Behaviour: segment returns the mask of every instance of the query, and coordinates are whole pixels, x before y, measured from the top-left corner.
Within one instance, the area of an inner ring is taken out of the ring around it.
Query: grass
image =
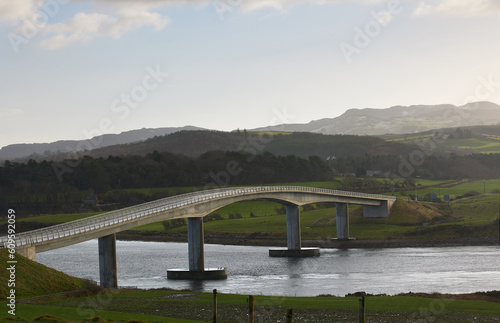
[[[500,139],[498,136],[490,135],[476,135],[470,138],[459,138],[455,139],[449,138],[439,142],[435,142],[438,149],[457,150],[467,150],[472,151],[475,153],[481,153],[485,154],[490,153],[500,153]],[[434,135],[431,133],[420,133],[422,134],[408,135],[394,135],[384,136],[388,141],[413,144],[418,141],[425,141],[431,139]]]
[[[171,195],[175,195],[187,193],[194,191],[202,190],[204,188],[202,187],[167,187],[165,188],[146,188],[128,189],[124,189],[124,191],[128,192],[132,192],[144,194],[145,196],[162,195],[162,194],[170,196]]]
[[[455,217],[462,220],[467,224],[483,224],[488,223],[494,220],[496,214],[496,218],[499,218],[500,214],[500,196],[496,195],[480,197],[461,201],[453,204],[453,209]]]
[[[92,216],[102,213],[103,212],[90,212],[86,213],[82,213],[64,214],[44,215],[36,216],[25,218],[17,218],[15,222],[32,222],[45,223],[56,224],[68,222],[81,219]],[[5,220],[0,222],[0,224],[4,224],[8,221]]]
[[[130,291],[91,297],[52,300],[43,302],[39,305],[19,304],[17,315],[29,321],[41,315],[49,315],[68,320],[91,318],[97,316],[105,320],[124,321],[133,320],[163,322],[199,322],[211,319],[213,305],[213,294],[187,291],[154,290]],[[431,298],[427,295],[400,296],[365,296],[367,319],[385,318],[389,315],[396,318],[388,322],[399,321],[403,317],[409,316],[415,320],[420,317],[434,318],[437,322],[454,314],[467,320],[470,316],[481,322],[482,315],[500,315],[500,309],[498,302],[472,299],[457,299],[457,296],[435,295]],[[336,314],[347,315],[351,318],[357,317],[357,310],[359,306],[359,296],[334,297],[330,296],[306,297],[254,296],[255,311],[257,321],[262,321],[264,315],[277,311],[282,314],[286,313],[286,309],[293,308],[295,313],[311,315],[315,317]],[[238,313],[240,318],[246,317],[247,295],[217,293],[218,314],[233,322],[225,315]],[[197,316],[201,320],[191,320]],[[175,297],[183,294],[186,297]],[[153,316],[149,313],[160,313]]]
[[[472,137],[474,138],[452,139],[448,139],[436,145],[439,147],[453,148],[473,150],[477,153],[500,153],[500,142],[497,138],[491,137]]]
[[[430,187],[422,189],[418,188],[416,193],[421,196],[433,193],[438,195],[439,198],[443,199],[443,195],[448,195],[452,198],[463,195],[468,192],[472,191],[476,191],[480,193],[486,192],[487,194],[500,189],[500,179],[492,179],[488,180],[462,181],[462,182],[450,187]],[[432,183],[436,181],[431,181],[418,179],[416,183],[425,186],[438,185]],[[410,194],[415,194],[415,189],[409,189]]]
[[[81,306],[76,308],[72,307],[43,305],[25,304],[17,304],[16,309],[16,318],[25,320],[31,323],[36,318],[47,315],[61,319],[65,321],[76,322],[80,322],[86,319],[90,320],[94,318],[99,318],[114,322],[129,322],[132,318],[136,321],[153,322],[163,322],[180,323],[201,322],[191,320],[177,319],[160,316],[135,313],[132,316],[130,313],[124,312],[97,310],[84,307],[89,303],[96,300],[81,299]]]
[[[284,183],[280,183],[270,185],[272,186],[298,186],[311,187],[329,189],[338,190],[342,190],[342,185],[337,181],[330,181],[328,182],[302,182]]]
[[[17,262],[15,265],[15,282],[16,298],[23,298],[43,295],[81,288],[85,285],[81,279],[69,276],[61,272],[32,261],[16,253],[14,258]],[[10,288],[7,283],[9,279],[10,274],[7,270],[7,266],[3,266],[0,272],[2,283],[0,286],[0,297],[4,299],[9,295]],[[3,264],[7,263],[9,254],[7,249],[0,249],[0,260]]]

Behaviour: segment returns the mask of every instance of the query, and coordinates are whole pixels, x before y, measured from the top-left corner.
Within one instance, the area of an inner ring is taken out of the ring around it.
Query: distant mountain
[[[0,160],[23,158],[34,158],[59,159],[68,157],[66,152],[76,150],[92,156],[125,155],[144,155],[155,150],[162,152],[166,151],[187,156],[197,156],[211,150],[254,150],[267,151],[276,154],[294,154],[305,156],[313,153],[320,156],[329,156],[338,155],[330,150],[334,147],[339,150],[339,145],[326,144],[322,146],[312,146],[306,149],[300,145],[300,152],[294,152],[292,140],[304,140],[303,136],[282,137],[266,145],[252,143],[243,133],[239,136],[216,131],[203,131],[185,135],[182,130],[206,130],[192,126],[184,127],[133,130],[117,134],[108,134],[82,141],[68,140],[50,143],[24,144],[13,144],[0,149]],[[285,124],[254,129],[249,131],[305,132],[323,134],[362,135],[380,136],[387,134],[409,134],[438,129],[469,126],[494,125],[500,124],[500,106],[490,102],[477,102],[458,107],[450,104],[436,105],[395,106],[387,109],[350,109],[339,117],[316,120],[305,124]],[[395,146],[383,147],[392,153],[396,152]],[[321,141],[342,140],[338,138],[321,138]],[[177,136],[162,137],[179,131]],[[353,143],[347,138],[348,145]],[[152,137],[161,137],[156,140]]]
[[[434,105],[395,106],[387,109],[349,109],[339,117],[316,120],[305,124],[285,124],[254,129],[252,131],[269,131],[308,132],[328,134],[378,135],[415,133],[435,129],[457,127],[462,126],[493,125],[500,124],[500,106],[490,102],[477,102],[458,107],[450,104]]]
[[[172,133],[184,130],[204,130],[202,128],[191,126],[175,127],[158,128],[154,129],[148,128],[123,132],[119,134],[107,134],[95,137],[89,140],[65,140],[49,143],[19,144],[14,144],[6,146],[0,149],[0,160],[4,160],[29,157],[30,156],[39,156],[48,157],[69,151],[80,150],[91,150],[111,146],[132,143],[142,141],[158,136],[163,136]]]

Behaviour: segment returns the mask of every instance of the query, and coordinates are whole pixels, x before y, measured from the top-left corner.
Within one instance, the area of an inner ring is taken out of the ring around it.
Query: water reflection
[[[206,285],[204,281],[198,280],[191,280],[193,281],[188,281],[188,283],[189,289],[194,290],[205,290],[205,285]]]

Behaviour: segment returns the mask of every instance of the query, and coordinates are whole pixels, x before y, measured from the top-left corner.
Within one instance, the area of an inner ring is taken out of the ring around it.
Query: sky
[[[337,117],[350,108],[386,108],[397,105],[452,104],[459,106],[472,101],[489,101],[500,104],[500,2],[496,0],[255,0],[98,0],[0,0],[0,147],[18,143],[40,143],[68,139],[88,139],[96,135],[146,128],[194,126],[227,131],[287,123],[306,123],[312,120]]]

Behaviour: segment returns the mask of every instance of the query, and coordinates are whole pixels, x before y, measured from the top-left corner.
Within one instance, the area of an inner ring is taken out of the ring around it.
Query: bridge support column
[[[167,271],[167,279],[188,280],[210,280],[227,279],[227,268],[204,268],[204,239],[203,218],[196,218],[188,218],[188,246],[189,270],[171,269]]]
[[[287,244],[288,250],[301,250],[301,230],[300,225],[299,206],[295,205],[287,205],[286,208],[287,237]]]
[[[188,246],[189,268],[190,271],[204,271],[204,239],[203,218],[188,218]]]
[[[320,248],[301,248],[301,233],[299,207],[298,205],[287,205],[286,208],[287,239],[287,249],[273,249],[269,250],[269,257],[311,257],[320,255]]]
[[[336,203],[336,219],[337,239],[340,240],[349,240],[349,217],[348,204],[346,203]]]
[[[116,234],[110,234],[112,235],[105,236],[98,239],[99,259],[100,283],[101,286],[107,288],[118,288],[117,279],[117,271],[116,248]]]

